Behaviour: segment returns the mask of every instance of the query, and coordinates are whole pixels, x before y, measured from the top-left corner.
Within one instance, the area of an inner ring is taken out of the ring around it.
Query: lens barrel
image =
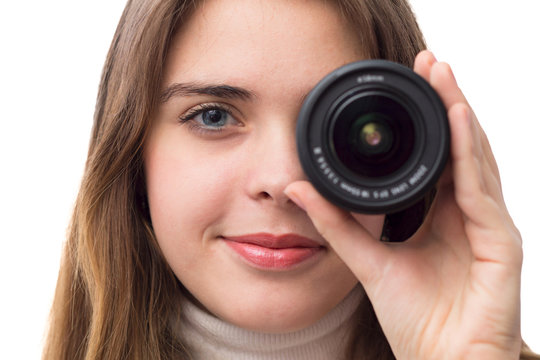
[[[300,161],[306,174],[317,190],[331,202],[350,211],[375,214],[388,214],[406,209],[418,201],[434,186],[447,162],[450,138],[446,110],[438,95],[426,81],[410,69],[399,64],[383,60],[366,60],[346,65],[332,72],[317,84],[305,100],[299,115],[296,134]]]

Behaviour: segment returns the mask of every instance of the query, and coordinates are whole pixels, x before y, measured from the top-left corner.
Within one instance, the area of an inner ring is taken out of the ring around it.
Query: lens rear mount
[[[449,149],[449,132],[446,110],[437,94],[425,80],[404,66],[384,60],[368,60],[350,64],[336,70],[327,76],[314,88],[306,99],[299,114],[297,129],[297,141],[300,160],[306,174],[318,191],[334,204],[351,211],[363,213],[393,213],[411,206],[426,194],[437,181],[446,163]]]

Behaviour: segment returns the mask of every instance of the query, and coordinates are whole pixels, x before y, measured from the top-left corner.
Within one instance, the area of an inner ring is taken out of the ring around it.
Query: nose
[[[277,121],[273,123],[269,121],[269,125],[264,127],[253,139],[251,149],[250,162],[247,187],[248,194],[253,199],[260,202],[271,203],[282,206],[295,204],[284,194],[284,189],[292,182],[306,179],[299,161],[296,148],[295,127],[294,122],[289,121],[281,123]]]

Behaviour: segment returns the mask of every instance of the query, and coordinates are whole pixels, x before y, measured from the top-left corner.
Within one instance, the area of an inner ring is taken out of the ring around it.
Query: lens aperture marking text
[[[343,191],[353,197],[358,198],[377,200],[383,200],[397,197],[405,193],[422,182],[423,179],[429,171],[428,167],[424,164],[420,165],[416,171],[407,180],[387,188],[377,189],[362,189],[355,185],[342,180],[335,172],[326,159],[321,147],[317,146],[312,149],[317,164],[319,169],[320,173]]]
[[[427,173],[428,169],[425,165],[421,165],[418,169],[411,177],[409,180],[409,184],[413,186],[421,180],[424,176]]]
[[[316,160],[322,173],[334,184],[338,184],[339,180],[337,176],[330,166],[328,164],[324,156],[320,155],[321,154],[322,154],[322,149],[319,147],[315,147],[313,150],[314,154],[319,156],[316,157]]]
[[[404,182],[400,184],[391,188],[390,190],[393,196],[399,195],[399,194],[403,193],[409,189],[409,185],[406,183]]]

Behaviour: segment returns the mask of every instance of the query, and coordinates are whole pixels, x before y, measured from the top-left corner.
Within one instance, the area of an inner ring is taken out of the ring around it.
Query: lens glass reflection
[[[389,175],[400,169],[411,155],[415,140],[413,123],[409,114],[401,104],[388,96],[380,95],[368,95],[358,97],[348,102],[337,111],[333,119],[332,143],[337,157],[344,166],[353,172],[362,176],[377,177]]]
[[[362,156],[369,156],[380,155],[387,152],[391,149],[393,141],[393,134],[392,129],[388,126],[389,120],[385,118],[384,114],[378,113],[370,113],[361,116],[354,121],[349,132],[348,140],[351,150],[357,152]]]

